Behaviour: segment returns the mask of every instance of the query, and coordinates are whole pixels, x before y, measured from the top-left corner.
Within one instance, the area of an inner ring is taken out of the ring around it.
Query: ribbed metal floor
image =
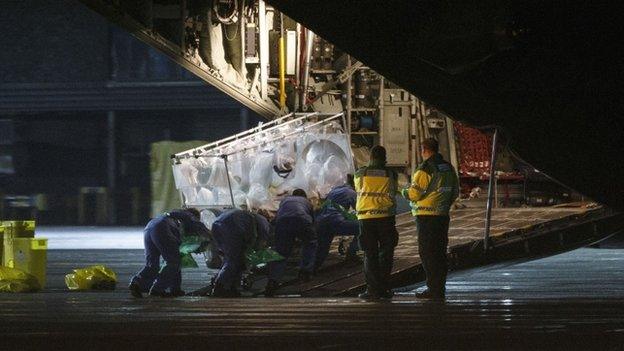
[[[572,227],[593,218],[600,218],[602,211],[589,209],[581,207],[559,208],[548,207],[536,208],[497,208],[492,211],[492,245],[503,245],[510,241],[523,241],[550,227]],[[345,265],[334,256],[324,265],[328,268],[320,270],[311,282],[303,283],[294,280],[277,292],[287,295],[298,295],[310,297],[340,295],[353,292],[363,288],[364,276],[361,265]],[[477,246],[482,242],[485,225],[485,209],[474,207],[452,210],[449,232],[449,251],[458,263],[465,264],[467,257],[473,255],[464,247]],[[419,256],[415,223],[411,214],[405,213],[397,216],[397,229],[399,233],[399,242],[396,248],[393,269],[393,286],[405,285],[404,280],[415,281],[421,268],[421,261]]]

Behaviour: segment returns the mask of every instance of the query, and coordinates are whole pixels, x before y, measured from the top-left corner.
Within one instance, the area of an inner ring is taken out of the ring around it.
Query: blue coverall
[[[218,249],[223,253],[224,261],[220,271],[217,276],[215,282],[226,290],[230,290],[235,289],[239,286],[243,272],[245,268],[245,259],[244,254],[246,249],[251,246],[256,250],[259,243],[269,241],[270,229],[270,225],[266,218],[259,214],[237,209],[233,209],[225,212],[218,217],[212,226],[212,233]],[[254,235],[254,225],[257,236]]]
[[[286,266],[286,261],[291,254],[296,237],[302,242],[302,256],[300,264],[300,271],[311,273],[314,267],[317,242],[313,224],[313,209],[311,203],[307,198],[299,196],[287,196],[280,203],[275,220],[275,250],[286,259],[279,261],[270,262],[268,266],[269,269],[268,276],[270,280],[277,281],[283,276]]]
[[[138,284],[142,292],[148,292],[158,294],[166,292],[174,293],[181,290],[181,272],[180,268],[181,258],[179,251],[182,236],[185,233],[207,237],[211,236],[209,230],[189,212],[184,210],[176,210],[152,219],[144,229],[145,267],[131,279],[131,284]],[[165,266],[160,270],[160,259],[161,255],[165,262]]]
[[[316,253],[316,259],[315,268],[319,268],[327,258],[332,241],[335,235],[350,235],[357,236],[359,232],[359,222],[356,220],[349,220],[345,218],[341,211],[330,204],[333,203],[340,205],[346,210],[350,208],[355,208],[356,199],[357,195],[354,189],[345,184],[333,188],[327,195],[326,201],[332,201],[321,209],[316,219],[316,227],[318,238],[318,247]],[[348,249],[348,254],[355,254],[358,249],[357,239],[352,241]]]

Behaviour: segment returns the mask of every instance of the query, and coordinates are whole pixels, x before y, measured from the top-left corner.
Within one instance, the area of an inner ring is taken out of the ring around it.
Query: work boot
[[[315,263],[311,272],[309,273],[311,277],[313,277],[317,275],[317,273],[323,269],[323,266],[324,265]]]
[[[355,253],[347,253],[345,256],[345,260],[343,260],[347,263],[361,263],[362,261],[362,259]]]
[[[182,290],[178,288],[174,289],[171,289],[171,291],[156,291],[152,289],[150,290],[149,295],[150,296],[157,297],[170,298],[184,296],[185,292]]]
[[[212,292],[210,296],[213,297],[224,297],[222,298],[232,297],[231,295],[231,291],[227,289],[224,288],[222,284],[216,283],[213,288]]]
[[[240,297],[242,296],[240,292],[236,287],[232,287],[229,291],[229,297],[234,297],[232,298]]]
[[[129,289],[132,296],[136,298],[142,298],[143,296],[141,289],[138,283],[134,282],[131,282],[129,286]]]
[[[172,290],[171,294],[174,298],[175,297],[185,296],[185,291],[180,289],[174,289],[176,290]]]
[[[265,288],[264,296],[267,297],[274,297],[275,293],[279,287],[279,283],[277,281],[273,280],[269,280]]]
[[[189,293],[188,296],[210,296],[211,293],[213,289],[213,285],[209,285],[196,290]]]
[[[367,290],[364,292],[359,294],[358,297],[359,298],[365,300],[372,301],[381,299],[380,298],[380,296],[372,293]]]
[[[309,282],[311,279],[311,273],[307,271],[301,270],[300,270],[298,274],[298,279],[303,282]]]
[[[421,299],[440,300],[444,300],[445,298],[445,293],[443,292],[435,293],[427,289],[421,292],[417,292],[415,295],[416,298]]]
[[[150,297],[154,297],[171,298],[175,296],[172,293],[164,291],[156,291],[150,290],[149,295]]]
[[[394,292],[390,290],[387,290],[380,294],[380,298],[383,299],[392,299],[394,294]]]

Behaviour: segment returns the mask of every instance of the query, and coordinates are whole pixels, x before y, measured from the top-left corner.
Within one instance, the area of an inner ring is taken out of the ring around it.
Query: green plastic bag
[[[81,269],[74,269],[74,272],[66,275],[65,280],[66,286],[71,290],[115,290],[117,279],[115,272],[103,265],[95,265]]]
[[[245,254],[245,256],[248,266],[257,266],[261,264],[265,264],[269,262],[282,260],[285,258],[271,248],[266,248],[259,250],[248,250]]]
[[[15,293],[26,292],[34,292],[40,290],[41,287],[36,277],[24,271],[14,268],[0,266],[0,292],[11,292]]]
[[[197,263],[190,253],[186,254],[181,254],[181,268],[196,268],[198,267]]]
[[[206,250],[210,242],[199,236],[184,236],[180,245],[179,251],[181,254],[200,253],[206,251]]]
[[[325,200],[321,208],[322,209],[326,208],[331,206],[332,207],[340,212],[346,220],[350,220],[354,221],[358,220],[357,215],[353,212],[348,211],[347,209],[331,200]]]
[[[200,253],[206,251],[210,242],[199,236],[183,236],[182,241],[180,245],[179,250],[181,257],[181,268],[197,268],[198,266],[196,262],[192,256],[192,253]]]

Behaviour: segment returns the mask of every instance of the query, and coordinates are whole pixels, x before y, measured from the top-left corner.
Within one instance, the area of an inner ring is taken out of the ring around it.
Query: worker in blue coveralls
[[[353,260],[357,258],[358,244],[356,238],[359,232],[359,221],[355,218],[351,219],[346,217],[350,208],[355,208],[357,195],[353,187],[353,175],[349,174],[347,177],[347,183],[335,187],[327,194],[326,199],[316,217],[316,232],[318,236],[318,247],[316,253],[316,257],[315,270],[319,269],[329,254],[331,244],[335,235],[347,235],[355,237],[350,244],[346,254],[347,260]]]
[[[237,209],[232,209],[221,214],[215,221],[212,226],[212,232],[217,248],[223,255],[223,264],[220,271],[216,277],[211,296],[216,297],[239,297],[240,293],[238,289],[240,285],[242,274],[246,267],[246,263],[245,252],[250,249],[255,250],[261,249],[268,245],[271,240],[271,227],[267,219],[263,214]]]
[[[314,267],[317,244],[317,240],[313,225],[314,219],[313,206],[307,198],[305,191],[301,189],[295,189],[291,195],[284,198],[280,203],[275,219],[275,250],[285,259],[268,263],[268,282],[265,291],[265,296],[272,296],[279,285],[279,281],[283,275],[286,267],[286,261],[290,256],[297,237],[301,242],[301,259],[299,273],[299,278],[303,281],[309,281]]]
[[[198,210],[193,208],[186,209],[174,210],[152,219],[144,229],[145,267],[132,278],[129,287],[132,297],[142,297],[142,292],[149,292],[150,296],[172,297],[185,295],[181,287],[181,256],[179,250],[183,235],[188,234],[196,235],[207,238],[212,234],[200,220],[200,214]],[[165,266],[161,270],[160,261],[161,255],[165,262]]]

